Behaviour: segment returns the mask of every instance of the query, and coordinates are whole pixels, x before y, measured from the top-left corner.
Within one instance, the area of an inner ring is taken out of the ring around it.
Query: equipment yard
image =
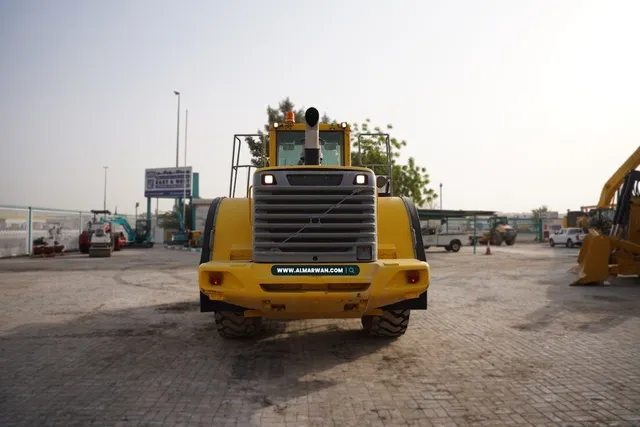
[[[535,245],[492,248],[493,256],[473,255],[469,245],[456,254],[433,248],[426,252],[432,273],[428,311],[414,311],[406,334],[396,339],[373,338],[363,332],[359,319],[337,320],[265,321],[265,333],[249,340],[224,340],[216,331],[213,313],[200,313],[197,271],[201,254],[161,249],[125,250],[108,259],[69,254],[53,259],[18,258],[0,261],[0,425],[120,425],[311,426],[554,425],[640,425],[640,287],[629,282],[606,287],[569,287],[572,278],[568,270],[575,265],[579,250]]]

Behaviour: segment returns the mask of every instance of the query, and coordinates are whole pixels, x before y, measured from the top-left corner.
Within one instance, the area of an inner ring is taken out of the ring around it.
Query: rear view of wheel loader
[[[201,312],[214,312],[219,334],[225,338],[253,337],[259,330],[262,319],[360,319],[364,330],[373,336],[398,337],[407,330],[411,310],[426,310],[430,271],[425,255],[418,211],[410,199],[392,196],[391,164],[387,164],[388,176],[377,176],[371,168],[351,166],[350,128],[347,123],[320,123],[318,110],[310,107],[305,114],[305,123],[294,123],[294,113],[288,113],[284,123],[274,123],[270,126],[264,167],[256,170],[247,197],[235,197],[234,171],[236,179],[243,135],[235,135],[229,198],[216,198],[210,206],[205,224],[199,274]],[[385,139],[390,153],[389,135],[376,135]]]
[[[609,234],[605,234],[599,229],[591,228],[582,245],[578,259],[578,266],[573,270],[578,276],[572,285],[601,284],[611,276],[640,276],[640,171],[629,171],[625,178],[618,199],[611,229]]]

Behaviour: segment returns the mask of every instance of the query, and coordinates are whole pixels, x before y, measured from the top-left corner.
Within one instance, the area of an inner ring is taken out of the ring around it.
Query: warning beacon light
[[[295,121],[295,116],[294,112],[290,111],[288,112],[286,112],[285,118],[285,122],[288,123],[294,123]]]

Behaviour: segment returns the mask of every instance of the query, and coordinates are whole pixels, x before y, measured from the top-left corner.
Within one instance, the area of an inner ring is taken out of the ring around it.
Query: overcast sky
[[[640,2],[571,0],[501,1],[398,1],[366,0],[308,2],[218,1],[47,1],[17,0],[0,2],[0,185],[0,203],[88,210],[102,208],[104,165],[108,165],[108,208],[132,213],[136,201],[144,205],[144,169],[175,165],[177,100],[173,90],[182,92],[180,165],[183,161],[184,109],[189,109],[187,162],[200,174],[202,198],[227,195],[233,134],[255,132],[266,120],[266,107],[288,96],[300,107],[314,106],[340,121],[359,122],[367,118],[378,124],[394,124],[394,136],[409,141],[402,157],[414,156],[430,173],[434,189],[443,183],[443,208],[527,211],[542,204],[559,211],[596,203],[604,182],[640,143],[640,58],[638,54]],[[171,201],[163,201],[160,209],[171,207]]]

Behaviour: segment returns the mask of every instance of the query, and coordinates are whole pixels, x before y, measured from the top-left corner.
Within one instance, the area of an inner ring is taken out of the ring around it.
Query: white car
[[[586,235],[582,228],[563,228],[550,235],[549,242],[551,247],[558,245],[564,245],[569,248],[576,246],[580,246],[584,240]]]

